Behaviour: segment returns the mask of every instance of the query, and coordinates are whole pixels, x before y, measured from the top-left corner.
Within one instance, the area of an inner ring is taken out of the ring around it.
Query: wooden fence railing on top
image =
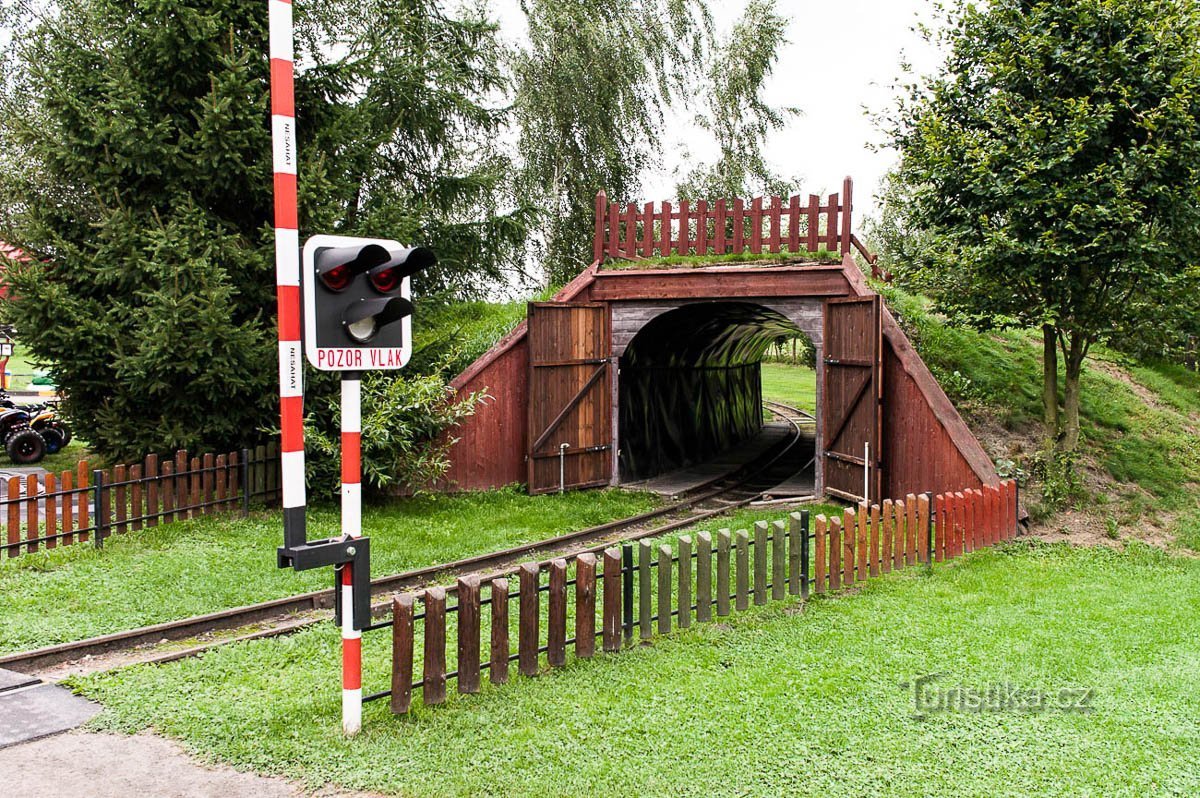
[[[463,576],[451,587],[437,587],[393,597],[392,618],[370,628],[391,627],[393,640],[391,689],[366,696],[366,700],[389,698],[393,713],[407,713],[418,690],[425,706],[443,703],[451,680],[459,693],[479,692],[484,671],[494,686],[508,682],[514,661],[520,674],[532,678],[545,668],[563,667],[571,648],[578,659],[592,657],[598,649],[615,654],[629,644],[717,618],[783,598],[835,592],[893,570],[945,560],[1013,538],[1018,532],[1018,487],[1010,480],[995,486],[931,496],[927,494],[846,509],[840,517],[818,515],[810,528],[809,512],[791,513],[789,521],[757,522],[752,531],[723,529],[656,545],[646,540],[519,567],[516,572],[493,577]]]
[[[595,209],[594,260],[602,261],[606,258],[641,259],[674,255],[705,255],[781,253],[798,254],[824,250],[844,255],[856,249],[875,270],[876,259],[852,233],[852,180],[848,177],[844,180],[841,194],[833,193],[823,200],[813,193],[805,202],[796,194],[786,200],[782,197],[724,200],[714,202],[681,200],[676,207],[667,201],[642,205],[610,203],[604,190],[597,193]]]
[[[279,457],[276,443],[236,452],[190,456],[186,450],[177,451],[172,459],[148,455],[142,463],[90,470],[85,459],[74,469],[57,474],[13,476],[7,479],[5,499],[0,499],[0,523],[5,524],[1,549],[9,558],[40,549],[90,542],[99,548],[109,536],[233,509],[248,510],[250,500],[276,501],[279,497]]]

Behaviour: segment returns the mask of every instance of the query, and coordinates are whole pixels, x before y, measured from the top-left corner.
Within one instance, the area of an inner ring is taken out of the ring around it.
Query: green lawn
[[[1194,795],[1200,786],[1200,561],[1166,555],[1134,542],[1125,552],[1018,543],[924,571],[920,567],[878,579],[851,595],[812,600],[800,613],[796,601],[781,602],[639,646],[511,684],[395,718],[382,703],[368,704],[363,735],[350,742],[339,737],[338,638],[331,624],[285,638],[230,646],[193,660],[88,677],[75,686],[107,707],[92,726],[131,732],[149,727],[179,740],[200,756],[255,770],[397,795],[922,795],[927,796]],[[1004,685],[1050,695],[1046,710],[917,711],[912,679],[938,673],[925,705],[948,702],[954,688],[981,690]],[[366,690],[386,686],[389,645],[385,632],[366,636]],[[1092,691],[1088,712],[1061,711],[1058,702],[1077,703],[1079,688]]]
[[[816,372],[806,367],[773,362],[763,362],[761,368],[763,398],[787,404],[812,414],[816,413]]]
[[[331,586],[329,569],[298,573],[276,569],[274,551],[281,541],[281,520],[276,512],[259,512],[248,518],[216,516],[108,538],[102,551],[86,543],[0,561],[0,652],[24,650],[233,607]],[[364,509],[364,529],[372,540],[372,573],[383,575],[509,547],[639,513],[657,505],[653,495],[611,489],[532,497],[511,488],[488,493],[425,496]],[[338,513],[333,507],[311,512],[309,536],[314,539],[337,533]]]

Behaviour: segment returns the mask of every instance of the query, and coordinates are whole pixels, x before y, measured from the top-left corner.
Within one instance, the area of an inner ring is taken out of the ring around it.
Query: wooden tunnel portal
[[[519,482],[536,492],[620,484],[704,460],[757,433],[763,422],[760,368],[767,346],[781,338],[804,334],[816,350],[817,409],[815,491],[852,501],[997,483],[995,468],[855,263],[851,249],[864,251],[850,229],[851,185],[848,179],[840,196],[722,202],[619,206],[597,197],[594,263],[548,302],[530,303],[527,319],[451,383],[459,395],[482,390],[489,398],[456,431],[445,489],[480,489]],[[669,254],[718,254],[728,252],[779,253],[780,257],[750,264],[694,264],[673,268],[638,261]],[[820,249],[837,253],[840,261],[812,255]]]

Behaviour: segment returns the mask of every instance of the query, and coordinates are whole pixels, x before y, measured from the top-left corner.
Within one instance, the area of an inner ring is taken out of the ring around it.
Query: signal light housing
[[[319,370],[342,371],[385,370],[403,368],[411,354],[411,318],[414,309],[410,299],[409,278],[418,271],[437,262],[433,251],[420,247],[405,247],[394,241],[334,236],[314,236],[305,243],[302,274],[305,315],[305,348],[309,362]]]

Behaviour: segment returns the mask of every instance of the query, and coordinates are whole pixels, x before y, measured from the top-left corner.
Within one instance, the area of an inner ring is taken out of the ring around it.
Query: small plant
[[[1042,500],[1051,511],[1086,501],[1087,493],[1080,480],[1076,468],[1076,458],[1073,453],[1052,452],[1054,453],[1039,452],[1031,461],[1031,472],[1040,484]]]
[[[1118,522],[1116,518],[1112,516],[1105,517],[1105,536],[1112,540],[1118,540],[1120,537],[1120,530]]]

